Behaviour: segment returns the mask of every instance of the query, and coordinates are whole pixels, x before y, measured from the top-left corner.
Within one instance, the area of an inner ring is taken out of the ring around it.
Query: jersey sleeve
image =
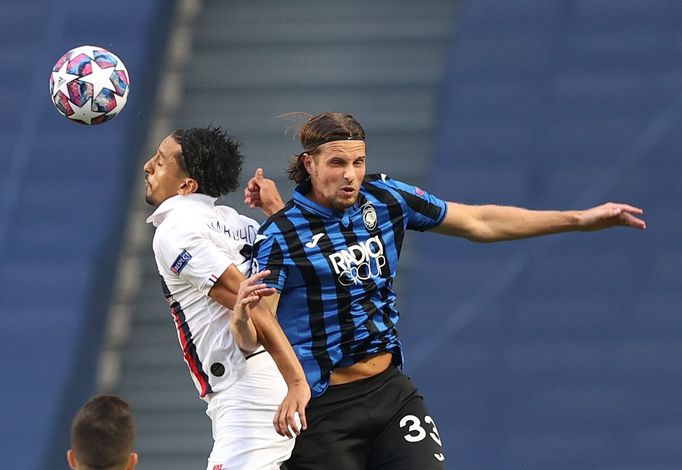
[[[420,231],[424,231],[435,227],[441,224],[445,217],[448,209],[447,202],[431,194],[416,186],[410,185],[381,175],[381,182],[397,194],[403,203],[407,218],[407,228]]]
[[[233,261],[228,254],[222,251],[209,239],[200,232],[193,232],[179,229],[173,230],[163,230],[157,229],[153,244],[154,251],[158,267],[162,276],[176,277],[190,284],[206,296],[218,279]]]
[[[288,268],[285,262],[285,251],[283,239],[280,234],[268,233],[259,234],[254,249],[252,267],[252,274],[265,270],[270,270],[271,274],[262,281],[269,287],[275,288],[278,292],[282,292],[288,273]]]

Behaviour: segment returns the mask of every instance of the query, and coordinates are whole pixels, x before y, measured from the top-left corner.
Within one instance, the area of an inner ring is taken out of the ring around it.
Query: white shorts
[[[281,464],[290,457],[295,440],[278,435],[274,429],[273,421],[276,411],[288,391],[286,384],[269,353],[263,352],[248,359],[244,376],[226,390],[213,394],[208,399],[207,414],[212,422],[214,446],[208,460],[207,470],[279,470]]]

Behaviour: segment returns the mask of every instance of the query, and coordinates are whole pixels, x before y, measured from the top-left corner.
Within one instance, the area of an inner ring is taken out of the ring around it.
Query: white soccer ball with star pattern
[[[101,47],[93,46],[80,46],[69,51],[62,56],[53,67],[49,83],[52,100],[58,111],[72,121],[89,125],[102,123],[112,119],[123,109],[127,101],[130,82],[128,72],[122,61],[113,53]]]

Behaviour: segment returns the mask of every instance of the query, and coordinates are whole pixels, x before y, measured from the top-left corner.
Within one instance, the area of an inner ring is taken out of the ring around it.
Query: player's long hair
[[[303,125],[298,133],[299,138],[303,149],[302,153],[293,156],[290,161],[287,172],[289,178],[299,184],[307,181],[310,177],[305,167],[302,156],[306,153],[314,157],[320,152],[319,147],[328,142],[342,140],[365,140],[365,132],[361,125],[351,115],[337,112],[325,112],[313,116],[307,115],[308,119]]]
[[[240,144],[219,127],[209,126],[205,128],[178,129],[172,135],[173,139],[181,146],[181,156],[178,161],[182,169],[187,171],[190,177],[196,180],[199,185],[197,192],[214,197],[218,197],[235,191],[238,187],[244,158],[239,149]]]

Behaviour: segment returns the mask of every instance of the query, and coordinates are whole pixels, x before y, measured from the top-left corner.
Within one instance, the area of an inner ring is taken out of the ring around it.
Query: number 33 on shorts
[[[406,441],[413,443],[422,441],[427,437],[427,430],[422,425],[421,421],[417,416],[410,414],[403,416],[399,423],[401,428],[407,427],[407,433],[403,436]],[[433,419],[428,414],[424,418],[424,422],[430,429],[428,434],[433,441],[440,447],[442,447],[442,443]],[[433,453],[434,457],[439,461],[443,461],[445,458],[443,453]]]

